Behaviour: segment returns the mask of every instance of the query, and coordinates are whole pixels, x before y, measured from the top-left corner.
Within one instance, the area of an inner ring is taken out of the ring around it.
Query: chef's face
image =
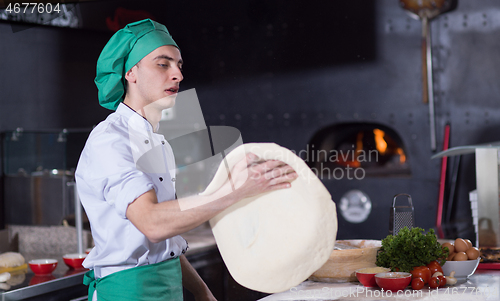
[[[159,109],[164,109],[172,107],[175,103],[175,98],[179,89],[179,83],[183,80],[182,71],[182,60],[180,52],[175,46],[168,45],[160,47],[150,53],[131,69],[135,80],[135,93],[141,103],[145,106],[158,106]]]

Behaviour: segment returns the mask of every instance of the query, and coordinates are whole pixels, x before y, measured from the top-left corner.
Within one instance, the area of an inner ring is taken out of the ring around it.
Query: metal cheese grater
[[[412,204],[412,200],[410,195],[403,193],[395,195],[393,200],[393,204],[391,208],[390,217],[389,234],[397,235],[400,230],[405,226],[410,229],[414,227],[415,225],[414,213],[414,209]],[[407,196],[409,205],[403,206],[396,206],[396,200],[398,196]]]

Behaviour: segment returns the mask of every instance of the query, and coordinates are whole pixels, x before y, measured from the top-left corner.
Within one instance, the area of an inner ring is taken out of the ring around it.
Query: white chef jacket
[[[116,111],[95,127],[89,136],[78,163],[75,175],[79,197],[89,219],[95,246],[82,264],[86,268],[93,269],[98,278],[126,268],[159,262],[179,256],[187,250],[187,242],[179,235],[158,243],[151,243],[126,217],[127,206],[145,192],[154,189],[159,202],[175,199],[175,162],[172,150],[163,135],[154,133],[151,125],[147,120],[121,102]]]

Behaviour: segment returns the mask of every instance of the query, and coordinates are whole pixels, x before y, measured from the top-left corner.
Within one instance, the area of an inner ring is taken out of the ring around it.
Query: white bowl
[[[459,280],[465,280],[474,273],[479,264],[480,258],[474,260],[458,261],[448,261],[442,266],[443,272],[445,276],[449,276],[452,271],[455,271],[455,276],[453,276]]]

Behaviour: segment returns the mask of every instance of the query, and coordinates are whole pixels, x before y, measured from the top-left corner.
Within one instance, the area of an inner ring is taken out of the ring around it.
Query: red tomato
[[[427,266],[430,270],[432,276],[435,272],[439,272],[443,273],[443,271],[440,264],[435,260],[436,261],[431,261]]]
[[[445,276],[437,276],[437,278],[438,278],[440,282],[439,283],[439,287],[444,287],[446,284],[446,280]]]
[[[413,278],[411,284],[412,289],[417,290],[419,290],[423,288],[425,284],[423,279],[420,277],[415,277],[417,278]]]
[[[432,276],[431,271],[427,266],[417,266],[419,267],[415,267],[410,271],[412,275],[412,278],[417,278],[419,277],[423,279],[424,283],[428,283],[428,282],[431,277]]]
[[[432,288],[438,288],[440,285],[440,279],[437,277],[431,277],[431,279],[429,281],[429,286]]]

